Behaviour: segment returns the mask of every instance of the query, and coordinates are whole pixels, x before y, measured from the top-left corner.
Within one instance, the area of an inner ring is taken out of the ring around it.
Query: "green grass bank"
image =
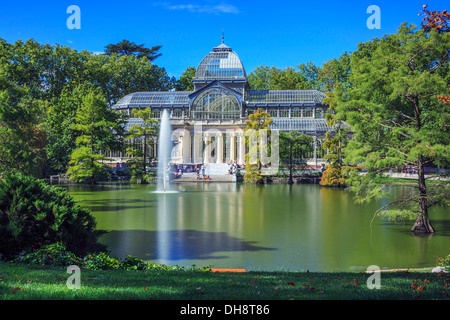
[[[68,289],[67,281],[71,275],[65,268],[0,262],[0,300],[7,300],[445,300],[450,298],[450,274],[431,273],[431,268],[417,271],[380,272],[380,289],[368,289],[367,282],[371,274],[354,272],[341,273],[289,272],[280,271],[274,272],[259,272],[230,273],[195,270],[144,270],[138,271],[116,270],[80,270],[80,289]]]

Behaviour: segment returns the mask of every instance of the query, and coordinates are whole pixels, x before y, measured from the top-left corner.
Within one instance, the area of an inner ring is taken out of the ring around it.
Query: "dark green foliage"
[[[0,68],[0,173],[17,171],[38,176],[43,166],[45,155],[44,147],[46,139],[46,135],[39,125],[40,119],[44,113],[43,104],[30,99],[30,89],[26,87],[21,87],[17,86],[7,78],[5,70]]]
[[[102,248],[96,238],[102,233],[96,230],[96,222],[88,210],[79,206],[71,196],[66,193],[65,189],[49,185],[42,181],[20,174],[5,175],[0,182],[0,253],[6,256],[14,256],[24,250],[32,250],[40,248],[44,245],[61,241],[69,251],[79,255]]]
[[[15,259],[14,262],[18,262],[35,265],[39,265],[56,266],[56,267],[63,266],[78,265],[81,259],[71,252],[66,250],[65,246],[61,243],[54,243],[56,244],[46,245],[42,246],[40,249],[33,251],[29,253],[25,253],[22,257]]]
[[[350,72],[350,55],[346,52],[339,57],[328,61],[321,66],[317,66],[312,62],[302,63],[295,68],[289,67],[283,69],[275,67],[261,66],[254,69],[248,76],[250,87],[254,90],[317,90],[327,92],[333,91],[334,87],[337,83],[346,83]]]
[[[109,108],[99,88],[95,89],[91,88],[83,98],[80,106],[76,112],[74,122],[70,128],[77,133],[77,137],[75,141],[76,148],[72,152],[67,173],[73,181],[81,182],[86,181],[90,184],[95,184],[98,179],[103,179],[108,177],[107,165],[102,162],[109,159],[102,154],[100,150],[119,150],[122,145],[122,137],[124,133],[123,123],[124,119],[120,113],[115,112]]]
[[[192,82],[195,76],[196,71],[196,67],[191,66],[187,68],[176,82],[175,85],[175,90],[178,91],[194,91],[194,86]]]
[[[161,265],[147,262],[127,254],[123,261],[110,256],[108,251],[91,252],[82,257],[76,255],[67,249],[62,243],[58,242],[53,244],[45,245],[38,249],[25,252],[22,256],[11,261],[14,263],[20,263],[32,265],[50,266],[57,267],[67,267],[71,265],[76,265],[85,270],[110,270],[117,269],[133,271],[150,270],[186,270],[193,269],[201,271],[206,271],[210,269],[210,266],[202,268],[196,268],[193,266],[190,268],[178,266],[173,266]]]
[[[128,40],[123,40],[116,44],[110,44],[105,47],[105,54],[108,55],[116,54],[120,56],[125,55],[134,55],[139,58],[144,57],[151,61],[152,61],[161,56],[162,54],[158,52],[163,46],[153,46],[152,48],[148,48],[144,47],[144,44],[138,45],[135,43]]]
[[[85,256],[81,262],[82,262],[82,266],[87,269],[96,270],[102,270],[117,269],[120,267],[120,263],[117,259],[110,256],[107,252],[103,251],[102,252],[94,253],[90,253]]]
[[[159,55],[160,46],[148,48],[127,41],[121,49],[110,48],[115,52],[99,55],[84,50],[80,51],[58,45],[42,44],[32,39],[26,41],[18,40],[12,44],[0,38],[0,175],[17,171],[40,178],[65,172],[69,166],[70,156],[76,148],[76,139],[80,134],[71,130],[72,125],[77,122],[76,115],[82,107],[83,98],[91,91],[95,89],[98,94],[103,96],[109,108],[120,99],[130,93],[141,91],[164,91],[171,90],[175,82],[173,78],[168,76],[166,71],[152,62]],[[122,146],[120,139],[112,140],[102,136],[101,148],[104,152],[121,150]],[[118,118],[110,117],[106,121],[121,123]],[[121,133],[116,126],[116,134],[120,137]],[[127,47],[133,49],[126,53]]]

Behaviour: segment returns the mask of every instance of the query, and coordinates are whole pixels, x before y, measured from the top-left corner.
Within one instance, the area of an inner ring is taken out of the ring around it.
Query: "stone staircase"
[[[204,164],[205,168],[205,175],[211,175],[209,176],[218,175],[228,175],[228,172],[230,168],[230,165],[225,163],[206,163],[208,164]]]

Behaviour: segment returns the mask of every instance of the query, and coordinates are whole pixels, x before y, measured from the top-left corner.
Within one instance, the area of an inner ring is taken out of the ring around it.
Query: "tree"
[[[22,172],[35,177],[41,177],[42,172],[45,162],[45,150],[46,136],[40,125],[40,121],[44,113],[44,106],[42,101],[34,100],[30,97],[29,88],[16,85],[13,81],[7,81],[0,70],[0,174],[4,174],[10,172]]]
[[[76,121],[77,110],[81,109],[83,104],[83,99],[89,94],[92,89],[92,85],[86,83],[74,86],[72,83],[65,86],[65,87],[57,99],[53,99],[48,107],[44,125],[47,136],[46,154],[48,162],[47,172],[51,174],[61,174],[67,171],[71,155],[76,147],[76,137],[81,134],[72,128]]]
[[[307,90],[332,91],[335,83],[339,82],[346,83],[350,68],[350,55],[346,52],[338,58],[326,62],[321,66],[317,66],[311,61],[306,63],[301,63],[295,68],[291,67],[287,67],[283,69],[275,67],[260,66],[256,68],[248,75],[248,79],[250,86],[253,90]]]
[[[134,157],[126,163],[131,167],[132,175],[132,179],[140,183],[147,183],[147,170],[148,144],[156,138],[158,134],[158,120],[152,118],[152,113],[150,107],[142,110],[133,109],[133,117],[142,119],[142,124],[136,124],[129,128],[129,131],[126,140],[143,139],[143,149],[131,147],[127,149],[127,153],[132,155]]]
[[[191,66],[186,69],[175,84],[175,89],[178,91],[192,91],[194,90],[194,86],[192,82],[195,76],[196,71],[195,67]]]
[[[334,91],[336,85],[345,85],[348,83],[348,79],[350,72],[350,54],[346,52],[339,57],[332,59],[323,63],[322,67],[320,68],[317,83],[317,87],[322,91],[329,93]]]
[[[274,67],[260,66],[253,71],[248,77],[249,84],[253,90],[294,90],[309,89],[308,85],[308,81],[305,76],[298,72],[295,68],[289,67],[282,69]]]
[[[324,156],[324,158],[328,163],[320,181],[320,185],[327,186],[345,187],[350,174],[351,167],[344,164],[344,155],[343,150],[346,145],[348,128],[344,128],[339,124],[335,126],[334,132],[327,131],[325,135],[325,139],[323,143],[323,149],[328,152]]]
[[[315,90],[321,90],[322,87],[321,82],[320,76],[321,72],[321,68],[317,66],[311,61],[310,61],[306,63],[307,64],[302,63],[297,67],[299,71],[298,72],[301,77],[305,82],[306,80],[306,85],[302,85],[304,89]]]
[[[282,161],[288,166],[289,172],[289,176],[288,183],[293,185],[293,172],[294,168],[298,166],[303,167],[307,164],[304,159],[304,154],[310,152],[314,150],[313,145],[313,138],[305,134],[301,134],[297,131],[292,131],[290,132],[280,132],[280,157]]]
[[[391,182],[383,184],[373,183],[381,175],[387,171],[407,167],[414,169],[418,176],[413,192],[400,199],[392,199],[389,203],[378,210],[387,214],[395,212],[408,213],[414,212],[417,216],[411,231],[415,233],[434,233],[429,217],[429,208],[434,205],[448,205],[448,187],[443,186],[439,187],[427,184],[425,178],[425,165],[433,163],[439,166],[449,164],[450,139],[448,123],[450,123],[448,108],[436,98],[439,93],[443,93],[448,87],[448,61],[449,47],[448,40],[442,32],[419,30],[414,26],[405,23],[400,26],[397,33],[383,37],[361,47],[365,49],[352,54],[351,63],[350,86],[337,94],[337,109],[352,126],[354,133],[346,149],[346,160],[363,166],[368,172],[363,175],[353,175],[350,179],[358,201],[368,201],[375,198],[390,197],[389,188]]]
[[[163,46],[154,46],[150,48],[145,48],[143,44],[138,45],[135,43],[125,39],[115,44],[110,44],[105,47],[105,54],[110,56],[113,54],[117,54],[118,56],[129,55],[133,55],[139,58],[144,57],[151,62],[162,55],[162,54],[158,52]]]
[[[95,184],[98,178],[103,178],[108,177],[107,166],[102,162],[109,159],[101,154],[101,150],[120,150],[122,143],[121,138],[123,135],[123,126],[124,120],[121,115],[109,109],[104,98],[99,89],[92,89],[83,99],[83,103],[76,113],[75,123],[70,127],[80,133],[75,142],[77,147],[72,153],[69,167],[67,173],[73,181],[83,181],[87,180],[90,185]]]
[[[332,128],[332,130],[326,132],[322,148],[328,152],[324,156],[324,158],[327,162],[326,169],[323,173],[321,178],[320,185],[329,186],[346,187],[351,167],[344,164],[344,150],[348,141],[349,126],[343,121],[342,114],[338,113],[336,115],[336,97],[334,92],[329,92],[323,102],[324,104],[328,104],[330,112],[325,115],[328,126]],[[335,86],[339,87],[340,83],[336,81]]]
[[[165,69],[153,64],[153,58],[159,55],[158,50],[154,50],[152,54],[142,46],[136,46],[133,50],[138,49],[133,53],[127,51],[98,55],[84,50],[79,52],[69,47],[39,43],[33,39],[25,41],[20,40],[10,43],[0,37],[0,91],[2,108],[0,118],[0,171],[11,170],[19,170],[37,176],[66,172],[69,165],[70,156],[76,147],[75,141],[78,135],[83,135],[80,131],[70,129],[75,122],[76,112],[81,107],[83,99],[92,86],[101,89],[108,105],[111,106],[130,93],[141,91],[168,91],[174,88],[174,78],[168,76]]]
[[[108,104],[111,106],[127,95],[135,92],[146,91],[168,91],[172,89],[175,81],[173,77],[169,77],[165,69],[154,64],[146,58],[139,58],[134,55],[124,55],[120,56],[116,55],[93,55],[87,63],[86,70],[85,81],[102,88],[104,94]]]
[[[249,152],[245,155],[246,161],[246,173],[244,176],[244,180],[248,182],[253,182],[259,184],[263,183],[263,179],[261,173],[262,164],[261,163],[262,152],[265,152],[269,153],[269,148],[268,141],[270,137],[270,131],[269,127],[272,122],[271,115],[260,108],[255,113],[249,115],[249,120],[246,121],[246,127],[245,131],[246,138],[246,142]]]

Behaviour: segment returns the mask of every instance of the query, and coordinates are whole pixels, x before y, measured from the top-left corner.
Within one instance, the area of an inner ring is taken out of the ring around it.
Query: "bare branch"
[[[399,114],[404,117],[413,121],[415,121],[415,120],[414,118],[409,116],[402,112],[397,110],[392,110],[395,112]]]

